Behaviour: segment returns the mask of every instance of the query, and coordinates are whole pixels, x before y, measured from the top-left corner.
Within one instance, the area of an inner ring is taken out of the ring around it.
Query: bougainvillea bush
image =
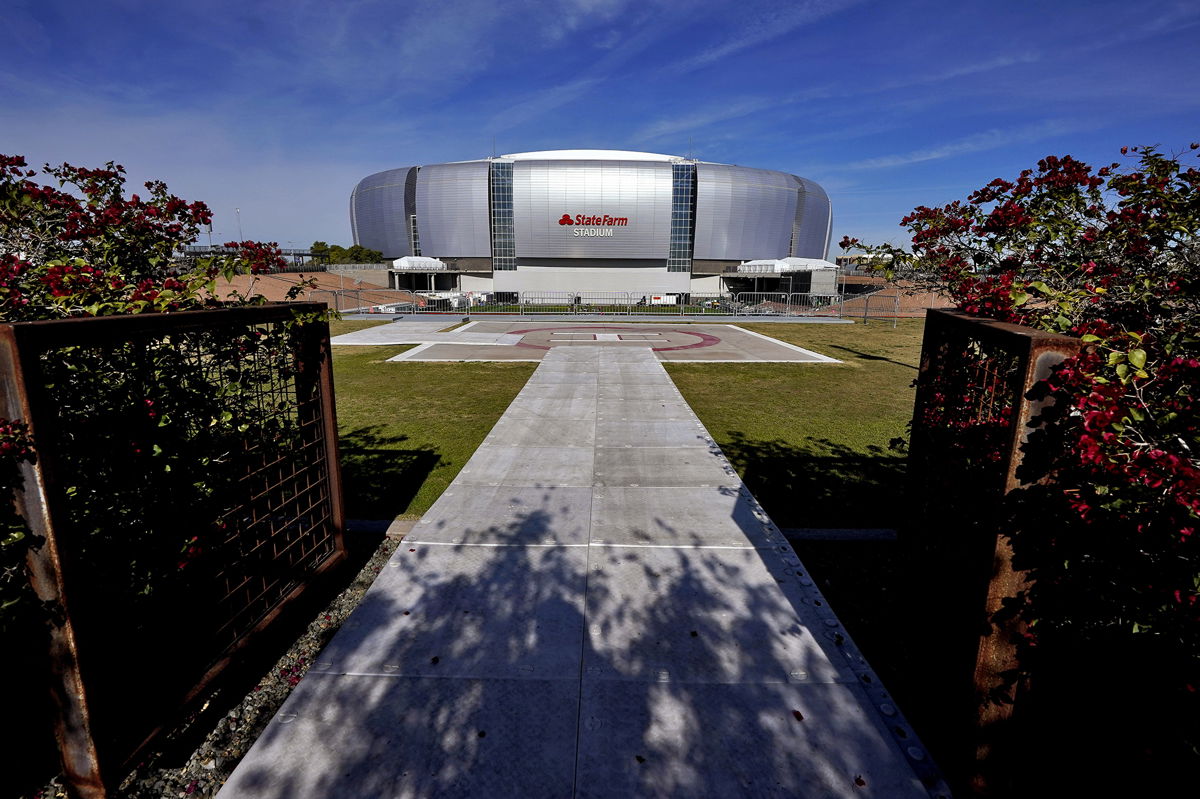
[[[912,252],[890,246],[870,247],[847,237],[841,246],[892,258],[885,271],[920,287],[944,291],[967,313],[1080,337],[1085,347],[1035,390],[1055,400],[1041,421],[1049,422],[1026,444],[1024,480],[1035,484],[1009,495],[1005,531],[1011,534],[1015,568],[1028,570],[1033,582],[1000,612],[1028,623],[1021,663],[1036,677],[1040,665],[1068,651],[1153,652],[1156,678],[1186,699],[1200,690],[1200,426],[1196,414],[1200,389],[1200,172],[1197,168],[1198,145],[1171,156],[1154,147],[1122,149],[1124,160],[1096,169],[1070,157],[1048,157],[1013,180],[996,179],[963,202],[916,209],[901,222],[912,235]]]

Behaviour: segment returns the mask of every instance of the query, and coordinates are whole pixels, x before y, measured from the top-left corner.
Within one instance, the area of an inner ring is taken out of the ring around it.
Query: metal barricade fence
[[[354,288],[335,290],[313,290],[308,299],[323,303],[339,312],[393,314],[440,313],[550,315],[723,316],[840,316],[851,312],[846,307],[847,299],[838,294],[768,292],[714,293],[663,293],[616,291],[581,291],[461,292],[417,293],[403,290]]]
[[[393,314],[418,312],[422,310],[453,310],[448,303],[443,303],[441,308],[434,299],[422,297],[408,291],[382,288],[349,288],[334,290],[314,290],[309,293],[308,298],[313,301],[320,302],[331,308],[340,312]]]
[[[686,296],[687,300],[680,308],[680,314],[685,315],[702,315],[726,316],[733,314],[733,301],[731,295],[718,293],[694,293]]]
[[[631,295],[627,292],[587,291],[570,292],[566,291],[527,291],[519,293],[521,313],[573,314],[628,314],[631,303]]]
[[[785,292],[741,292],[733,296],[737,305],[735,313],[740,316],[765,315],[775,316],[789,315],[789,295]]]
[[[789,296],[789,315],[796,316],[841,316],[841,310],[842,294],[794,293]]]

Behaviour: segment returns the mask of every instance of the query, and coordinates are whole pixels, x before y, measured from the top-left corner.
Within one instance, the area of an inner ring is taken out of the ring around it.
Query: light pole
[[[239,242],[244,240],[240,218],[240,208],[235,208],[235,212],[237,220],[237,225],[239,233]]]

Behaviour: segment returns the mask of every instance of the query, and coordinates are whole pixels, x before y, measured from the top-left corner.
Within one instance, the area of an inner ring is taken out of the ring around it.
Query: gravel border
[[[156,750],[125,780],[113,795],[122,799],[164,799],[171,797],[202,799],[215,796],[323,648],[358,605],[367,590],[400,543],[399,538],[385,537],[348,587],[311,621],[300,636],[245,697],[216,721],[212,729],[182,766],[161,764],[162,752]],[[59,774],[31,799],[67,799],[69,795]]]

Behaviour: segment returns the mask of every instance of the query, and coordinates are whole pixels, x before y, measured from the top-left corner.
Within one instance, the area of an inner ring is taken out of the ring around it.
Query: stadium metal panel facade
[[[610,150],[562,150],[512,154],[489,159],[393,169],[365,177],[353,190],[350,206],[354,243],[382,251],[387,260],[415,256],[413,272],[437,272],[438,287],[470,291],[641,291],[673,293],[719,291],[724,280],[746,261],[785,258],[826,259],[831,231],[831,207],[825,191],[813,181],[783,172],[704,162],[677,156]],[[436,270],[423,269],[427,256],[438,260]],[[394,285],[408,276],[397,272]]]

